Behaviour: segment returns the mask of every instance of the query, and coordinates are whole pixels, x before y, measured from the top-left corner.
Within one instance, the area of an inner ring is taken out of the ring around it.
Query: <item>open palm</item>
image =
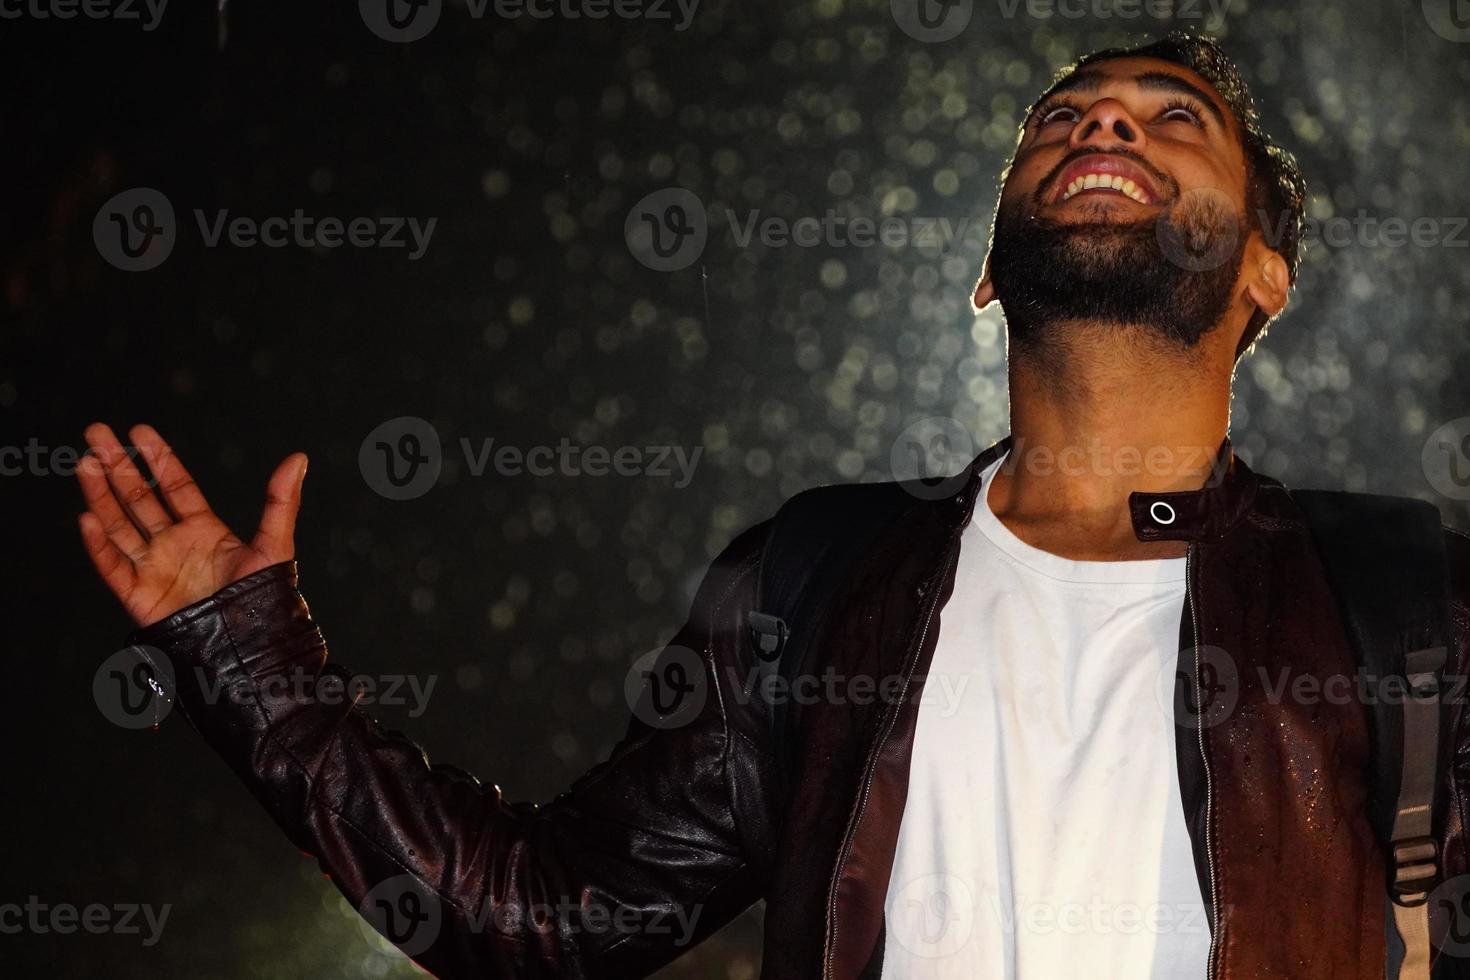
[[[280,463],[268,482],[266,502],[258,531],[248,544],[235,536],[211,510],[199,488],[168,445],[150,425],[136,425],[128,433],[154,476],[151,485],[108,426],[96,422],[84,431],[90,452],[78,466],[78,477],[89,509],[78,518],[83,542],[101,577],[140,626],[151,624],[249,574],[294,556],[294,528],[306,466],[305,454],[295,453]]]

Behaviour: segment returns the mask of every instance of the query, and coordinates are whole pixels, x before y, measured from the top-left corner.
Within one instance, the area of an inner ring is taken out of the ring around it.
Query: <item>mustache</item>
[[[1044,206],[1048,194],[1065,168],[1082,157],[1091,156],[1119,157],[1130,161],[1148,173],[1160,188],[1166,190],[1170,199],[1178,198],[1177,184],[1166,174],[1153,165],[1141,155],[1131,150],[1121,149],[1101,151],[1089,148],[1080,148],[1065,155],[1043,178],[1038,184],[1033,196],[1033,203]]]

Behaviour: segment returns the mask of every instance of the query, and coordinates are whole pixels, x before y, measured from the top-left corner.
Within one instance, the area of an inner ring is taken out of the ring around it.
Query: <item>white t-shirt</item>
[[[1210,935],[1180,800],[1172,709],[1172,687],[1185,587],[1185,559],[1097,562],[1067,560],[1023,543],[994,516],[987,499],[998,461],[986,470],[971,524],[963,531],[954,592],[943,609],[937,646],[919,709],[907,795],[886,902],[885,980],[1047,980],[1066,976],[1098,980],[1204,980]]]

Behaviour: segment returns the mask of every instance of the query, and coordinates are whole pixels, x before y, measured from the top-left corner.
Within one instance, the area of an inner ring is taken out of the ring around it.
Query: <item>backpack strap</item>
[[[757,662],[748,694],[776,673],[789,684],[799,671],[825,611],[856,560],[903,512],[924,502],[903,483],[883,483],[835,485],[808,490],[791,497],[774,516],[762,553],[758,574],[756,608],[748,613],[747,621]],[[793,715],[788,697],[776,698],[769,717],[782,781],[791,774]]]
[[[1376,681],[1402,677],[1407,689],[1396,698],[1388,687],[1368,705],[1371,739],[1370,819],[1388,854],[1389,954],[1386,975],[1391,980],[1429,980],[1432,972],[1427,899],[1440,880],[1439,849],[1433,826],[1436,790],[1447,754],[1448,707],[1441,695],[1450,636],[1447,561],[1439,512],[1431,503],[1405,498],[1317,490],[1294,492],[1320,554],[1349,639],[1367,676]]]

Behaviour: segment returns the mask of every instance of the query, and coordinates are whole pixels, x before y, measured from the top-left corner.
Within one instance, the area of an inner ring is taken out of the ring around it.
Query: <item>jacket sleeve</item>
[[[749,906],[762,894],[772,849],[765,730],[753,699],[741,696],[739,680],[752,662],[743,620],[753,601],[763,524],[744,533],[715,561],[699,588],[688,620],[654,663],[651,715],[647,686],[625,736],[605,760],[546,805],[507,803],[499,791],[449,767],[430,765],[422,749],[398,733],[385,731],[340,693],[344,671],[329,662],[323,637],[299,591],[294,561],[266,568],[130,636],[146,657],[165,658],[173,677],[175,710],[224,758],[299,848],[316,857],[336,885],[371,923],[427,970],[444,977],[629,977],[654,971]]]
[[[1467,845],[1467,829],[1470,825],[1470,713],[1465,702],[1470,695],[1470,537],[1457,530],[1447,528],[1445,534],[1450,606],[1451,647],[1448,652],[1446,688],[1454,734],[1444,788],[1448,799],[1442,841],[1442,889],[1453,890],[1456,902],[1464,902],[1464,890],[1470,882],[1470,849]],[[1433,902],[1430,909],[1436,935],[1443,935],[1440,921],[1447,909],[1464,907],[1446,902]]]

